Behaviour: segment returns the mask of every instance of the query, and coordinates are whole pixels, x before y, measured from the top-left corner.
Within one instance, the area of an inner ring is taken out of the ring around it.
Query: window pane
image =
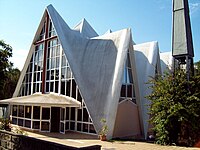
[[[65,95],[65,81],[61,81],[61,94]]]
[[[25,120],[25,127],[30,128],[31,128],[31,121],[29,120]]]
[[[44,120],[41,124],[41,130],[44,131],[49,131],[49,122],[44,122]]]
[[[49,82],[46,82],[46,92],[49,92]]]
[[[63,108],[61,108],[61,119],[59,120],[64,121],[64,119],[65,109]]]
[[[55,68],[55,58],[52,58],[51,61],[51,69]]]
[[[61,122],[60,125],[60,132],[64,132],[64,123]]]
[[[135,89],[133,84],[133,97],[135,97]]]
[[[89,118],[86,108],[83,108],[83,120],[84,122],[88,122],[88,118]]]
[[[29,94],[27,95],[31,95],[31,83],[29,83]]]
[[[34,73],[34,82],[36,82],[36,73]]]
[[[58,80],[59,78],[59,70],[57,68],[55,71],[55,80]]]
[[[66,107],[66,120],[69,120],[69,107]]]
[[[131,69],[128,69],[127,78],[127,83],[133,83],[132,73]]]
[[[42,108],[42,120],[46,120],[50,119],[50,108]]]
[[[49,79],[54,80],[54,70],[51,70],[51,78]]]
[[[67,79],[70,79],[71,77],[71,70],[68,66],[67,68],[67,72],[66,76],[67,74]]]
[[[66,60],[65,56],[62,56],[62,67],[66,66]]]
[[[131,65],[129,53],[127,53],[127,67],[131,68]]]
[[[96,133],[96,132],[93,125],[91,123],[89,126],[89,132],[92,133]]]
[[[50,82],[50,92],[54,92],[54,89],[53,91],[54,87],[54,82]]]
[[[78,109],[78,121],[82,121],[82,109]]]
[[[76,84],[74,78],[72,81],[72,96],[75,100],[76,98]]]
[[[121,97],[126,97],[126,85],[122,85],[121,90]]]
[[[75,108],[73,107],[71,107],[71,120],[75,120]]]
[[[77,100],[80,102],[82,102],[82,98],[80,93],[78,89],[78,93]]]
[[[88,132],[88,124],[84,124],[83,122],[83,132]]]
[[[32,80],[32,73],[29,73],[29,82],[33,81]]]
[[[23,124],[24,120],[22,119],[18,119],[18,124],[19,126],[23,126]]]
[[[58,93],[58,86],[59,82],[57,81],[55,81],[55,93]]]
[[[19,104],[18,111],[18,116],[20,117],[24,117],[24,106],[20,105]]]
[[[31,118],[31,108],[33,107],[29,106],[25,106],[25,118]]]
[[[33,121],[33,129],[40,129],[40,121]]]
[[[70,122],[70,130],[75,130],[75,122]]]
[[[70,90],[71,84],[71,80],[67,81],[66,96],[70,96]]]
[[[127,97],[132,97],[132,85],[127,85]]]
[[[59,57],[56,57],[56,66],[54,67],[58,68],[60,63],[60,61]]]
[[[12,109],[13,107],[12,112],[12,116],[17,116],[17,105],[13,105]]]
[[[53,47],[51,49],[51,57],[55,57],[55,53],[56,49],[57,48]]]
[[[17,124],[17,118],[12,118],[12,124]]]
[[[69,130],[69,122],[66,122],[65,125],[65,130]]]
[[[40,106],[34,106],[33,111],[33,119],[40,119]]]
[[[77,131],[82,131],[82,123],[77,123]]]

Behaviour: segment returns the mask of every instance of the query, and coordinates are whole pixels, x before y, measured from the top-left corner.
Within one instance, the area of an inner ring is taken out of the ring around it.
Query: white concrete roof
[[[85,102],[87,108],[91,117],[95,128],[97,132],[101,129],[101,125],[100,121],[103,117],[107,120],[107,124],[109,129],[108,137],[111,137],[113,132],[116,115],[122,82],[123,71],[128,49],[132,49],[131,34],[131,29],[126,29],[100,36],[90,39],[84,37],[75,31],[70,29],[65,22],[53,7],[52,5],[47,6],[47,10],[54,26],[62,47],[66,56],[73,74],[76,82],[79,87],[80,92]]]
[[[165,71],[169,71],[169,69],[172,69],[173,65],[173,61],[172,52],[162,52],[161,54],[160,52],[160,57],[161,63],[162,75]]]
[[[147,104],[150,102],[145,97],[151,92],[148,88],[147,82],[150,76],[154,77],[156,67],[159,72],[161,71],[160,66],[159,48],[157,42],[152,42],[135,45],[133,46],[132,36],[130,28],[110,33],[109,32],[99,37],[94,30],[84,18],[74,29],[70,29],[70,28],[54,8],[50,4],[46,9],[33,41],[34,42],[42,27],[45,17],[46,12],[48,13],[54,27],[62,48],[67,58],[75,80],[86,105],[88,111],[97,132],[101,129],[100,119],[105,118],[109,129],[108,137],[111,137],[113,132],[116,116],[123,75],[128,50],[129,50],[131,59],[131,66],[133,70],[133,74],[135,89],[139,92],[135,92],[138,97],[138,106],[140,109],[140,116],[145,136],[148,128],[148,121],[149,117]],[[13,97],[17,96],[22,82],[32,55],[34,51],[34,44],[32,44],[26,61]]]
[[[151,93],[151,89],[147,88],[150,86],[146,83],[149,81],[150,77],[155,77],[155,73],[156,67],[158,72],[161,72],[160,63],[159,51],[158,42],[154,41],[155,42],[149,42],[136,45],[133,45],[135,54],[136,67],[136,71],[138,79],[138,83],[140,96],[140,106],[142,116],[145,138],[147,137],[148,127],[149,121],[148,123],[149,117],[149,109],[150,101],[144,97]]]
[[[78,31],[82,35],[87,38],[90,38],[98,36],[98,34],[96,32],[86,20],[85,18],[83,19],[75,26],[73,30]]]

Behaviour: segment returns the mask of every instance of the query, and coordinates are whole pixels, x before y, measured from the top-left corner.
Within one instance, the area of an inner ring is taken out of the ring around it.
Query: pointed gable
[[[136,71],[138,79],[138,84],[140,96],[140,106],[139,106],[141,110],[142,120],[145,138],[147,138],[149,114],[149,109],[150,101],[145,98],[145,97],[151,93],[151,91],[148,87],[150,86],[146,83],[149,81],[150,77],[155,77],[156,73],[157,72],[161,73],[160,59],[159,52],[158,42],[148,42],[146,43],[139,44],[137,45],[133,45],[135,53],[136,69]]]
[[[63,54],[66,58],[70,67],[73,77],[74,81],[77,85],[84,100],[87,110],[88,110],[95,128],[97,132],[100,130],[101,126],[100,122],[101,118],[106,118],[109,129],[108,137],[111,137],[113,132],[115,120],[122,83],[122,81],[124,70],[124,66],[126,61],[128,49],[132,48],[132,42],[131,31],[130,29],[126,29],[100,36],[99,37],[84,18],[80,26],[75,29],[80,30],[80,34],[76,31],[69,28],[69,27],[58,13],[50,4],[46,9],[41,21],[40,25],[34,39],[21,76],[18,84],[18,88],[20,87],[26,73],[27,69],[32,57],[35,52],[35,43],[42,34],[42,29],[45,22],[46,15],[48,15],[50,20],[52,29],[51,34],[56,36],[55,38],[56,42],[54,43],[52,38],[48,38],[44,40],[51,40],[53,43],[62,48]],[[56,76],[56,69],[61,66],[56,66],[53,73],[54,75],[54,80],[61,77]],[[47,49],[52,48],[51,43],[48,41],[45,45]],[[48,70],[48,59],[44,64],[47,68],[47,72]],[[19,89],[14,92],[16,97]],[[89,37],[93,37],[94,35],[98,37],[88,38]],[[55,55],[55,62],[57,62],[56,57]],[[48,50],[46,54],[49,55]],[[47,73],[46,76],[51,75]],[[50,57],[47,55],[47,59]],[[57,65],[56,63],[53,65]],[[54,69],[50,70],[50,72]]]
[[[93,120],[94,125],[97,131],[99,131],[101,127],[100,121],[102,117],[108,119],[108,125],[110,129],[109,136],[113,135],[112,134],[114,124],[114,120],[116,116],[116,111],[120,94],[119,95],[122,82],[123,69],[127,55],[127,51],[130,45],[131,33],[130,29],[126,29],[116,32],[114,32],[105,36],[100,36],[95,38],[89,39],[83,37],[75,31],[71,30],[60,16],[52,6],[49,6],[48,9],[49,14],[53,23],[59,39],[70,66],[75,79],[78,85],[89,112]]]
[[[82,33],[80,34],[87,38],[97,37],[98,35],[96,32],[86,20],[85,18],[81,20],[74,28],[74,30],[80,32],[78,33]]]

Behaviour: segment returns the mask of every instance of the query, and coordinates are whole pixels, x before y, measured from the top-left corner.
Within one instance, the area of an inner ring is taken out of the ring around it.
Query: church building
[[[29,130],[43,132],[59,132],[65,134],[69,131],[71,131],[97,135],[101,129],[102,125],[100,121],[103,117],[105,119],[108,127],[108,138],[138,138],[146,139],[149,131],[149,117],[148,110],[150,103],[145,97],[152,92],[148,87],[147,81],[152,77],[159,73],[163,72],[164,66],[170,65],[169,57],[160,57],[158,42],[149,42],[136,45],[133,41],[131,29],[129,28],[113,32],[109,31],[102,35],[98,35],[88,22],[84,19],[73,28],[71,29],[57,12],[51,4],[45,10],[42,18],[33,40],[19,80],[12,98],[0,101],[0,105],[8,105],[9,116],[13,124]]]

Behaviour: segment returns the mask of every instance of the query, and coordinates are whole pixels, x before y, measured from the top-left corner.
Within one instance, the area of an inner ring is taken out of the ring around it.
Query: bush
[[[0,130],[6,130],[11,131],[11,127],[10,120],[6,118],[7,119],[3,118],[0,118]]]
[[[152,92],[147,98],[151,101],[150,112],[151,117],[150,122],[154,125],[153,130],[156,135],[156,142],[159,144],[168,145],[175,144],[177,145],[192,146],[199,140],[200,130],[200,76],[195,76],[190,78],[190,81],[187,81],[186,76],[186,72],[179,70],[173,74],[165,73],[164,77],[158,75],[156,78],[149,81]]]

